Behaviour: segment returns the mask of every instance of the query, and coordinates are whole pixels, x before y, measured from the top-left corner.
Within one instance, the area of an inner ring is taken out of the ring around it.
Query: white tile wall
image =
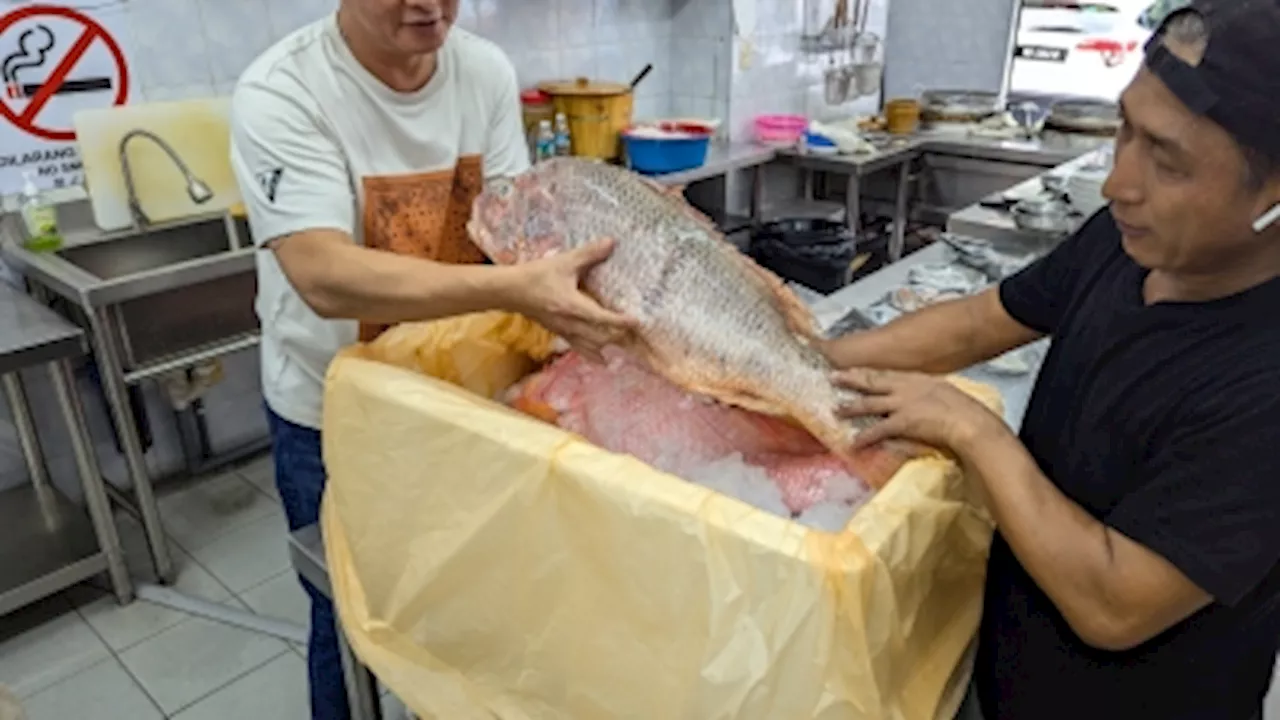
[[[671,61],[674,66],[671,78],[671,111],[673,115],[715,118],[728,122],[732,66],[732,14],[729,0],[673,0],[672,19]]]
[[[757,115],[769,113],[796,113],[815,118],[844,117],[856,113],[871,113],[878,110],[880,103],[879,94],[833,107],[827,105],[823,96],[823,74],[829,63],[844,63],[850,60],[843,53],[812,55],[800,53],[800,35],[810,30],[807,25],[824,23],[834,9],[834,0],[784,0],[758,3],[757,33],[752,38],[735,38],[731,52],[732,57],[730,126],[732,136],[738,139],[750,139],[752,121]],[[880,38],[886,37],[889,0],[872,0],[865,29]],[[883,59],[884,50],[882,41],[877,59]]]
[[[672,23],[671,0],[461,0],[458,25],[496,41],[510,56],[525,86],[544,79],[580,76],[620,82],[629,81],[648,62],[656,67],[637,91],[637,116],[654,116],[669,113],[672,63],[671,45]],[[247,64],[277,39],[337,8],[337,0],[126,0],[132,32],[130,38],[142,96],[150,101],[228,93]]]

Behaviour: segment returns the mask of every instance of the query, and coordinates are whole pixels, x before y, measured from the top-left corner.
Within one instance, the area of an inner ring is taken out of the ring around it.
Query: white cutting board
[[[143,210],[154,223],[229,209],[240,202],[241,196],[230,167],[229,97],[139,104],[81,111],[73,117],[87,190],[98,227],[109,232],[133,226],[119,155],[119,141],[132,129],[148,130],[166,141],[189,167],[193,175],[203,181],[214,193],[210,201],[197,205],[189,197],[184,176],[164,151],[148,138],[139,136],[130,140],[127,150],[137,197]]]

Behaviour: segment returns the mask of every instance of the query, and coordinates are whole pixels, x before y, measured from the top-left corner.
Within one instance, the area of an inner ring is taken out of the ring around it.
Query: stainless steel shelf
[[[88,511],[74,505],[52,488],[38,490],[32,484],[0,492],[0,616],[107,571],[109,562],[100,548]]]

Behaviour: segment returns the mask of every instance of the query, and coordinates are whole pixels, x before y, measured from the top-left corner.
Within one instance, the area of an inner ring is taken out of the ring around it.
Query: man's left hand
[[[854,368],[836,374],[833,379],[837,385],[857,392],[861,397],[842,406],[839,411],[840,416],[851,419],[880,416],[883,420],[857,434],[855,446],[866,447],[888,439],[914,440],[937,448],[948,449],[962,456],[978,441],[1000,435],[1012,435],[1007,425],[986,407],[942,378],[926,374]]]

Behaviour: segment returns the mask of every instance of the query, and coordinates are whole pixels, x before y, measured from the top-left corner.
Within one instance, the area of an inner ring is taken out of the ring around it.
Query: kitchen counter
[[[726,174],[733,171],[764,165],[775,159],[776,150],[751,143],[713,143],[708,150],[707,159],[702,166],[688,170],[653,177],[657,182],[671,186],[680,186]]]
[[[51,362],[66,357],[82,354],[85,348],[84,334],[80,329],[47,308],[33,301],[24,293],[6,283],[0,282],[0,376],[23,368]]]
[[[882,136],[875,152],[846,155],[811,155],[798,149],[779,150],[778,155],[808,169],[836,172],[849,172],[851,168],[864,175],[890,167],[908,156],[932,153],[1006,162],[1052,167],[1068,162],[1111,142],[1111,138],[1049,132],[1033,140],[991,138],[966,135],[923,131],[914,135],[902,137]]]
[[[905,245],[905,229],[909,216],[909,196],[913,165],[918,158],[944,156],[958,159],[951,162],[967,163],[1004,164],[1026,167],[1055,167],[1110,142],[1110,138],[1056,133],[1047,133],[1033,140],[996,139],[955,133],[923,132],[910,136],[897,137],[880,134],[869,138],[876,148],[873,152],[844,155],[815,155],[800,149],[780,150],[778,156],[805,172],[804,199],[811,200],[813,196],[813,174],[818,171],[835,173],[848,177],[845,192],[846,215],[853,233],[860,234],[859,219],[862,214],[862,178],[892,168],[897,172],[892,231],[888,249],[889,258],[894,261],[901,259]]]
[[[820,326],[828,329],[853,309],[864,310],[878,301],[891,291],[905,284],[910,270],[917,266],[951,262],[951,249],[943,243],[934,243],[828,296],[813,307]],[[982,365],[966,369],[959,374],[970,379],[995,387],[1003,398],[1005,421],[1015,430],[1019,429],[1039,370],[1038,362],[1031,372],[1023,375],[1011,375],[994,372]],[[1045,350],[1048,342],[1042,341]]]
[[[998,245],[1007,243],[1024,244],[1031,242],[1044,242],[1044,236],[1018,227],[1009,211],[974,204],[952,214],[948,220],[947,230],[954,233],[989,240]],[[1039,194],[1044,189],[1040,179],[1046,174],[1066,175],[1076,168],[1094,160],[1100,152],[1096,150],[1065,162],[1004,192],[1003,196],[1010,199],[1019,199]]]

